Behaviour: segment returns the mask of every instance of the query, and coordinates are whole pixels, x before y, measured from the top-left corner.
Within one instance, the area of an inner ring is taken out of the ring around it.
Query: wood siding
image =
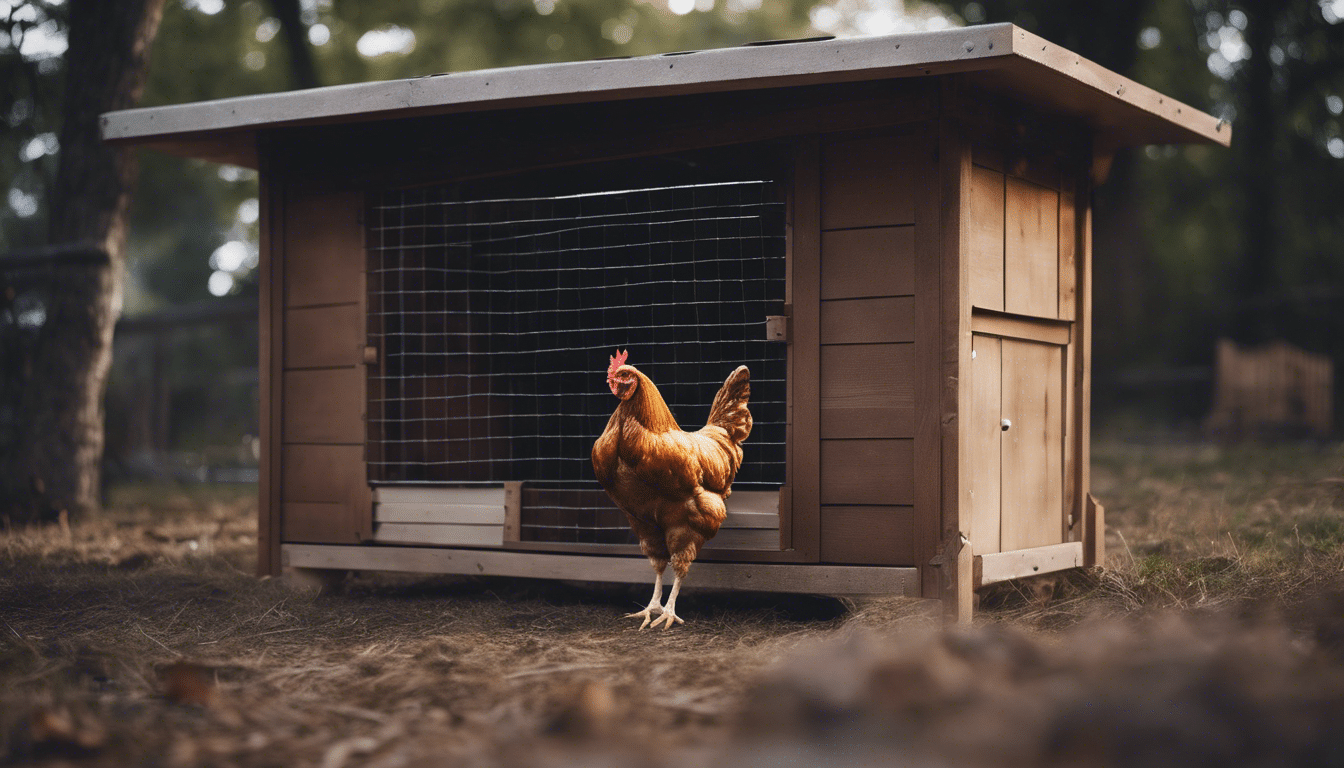
[[[280,417],[281,448],[280,497],[283,514],[281,539],[314,543],[355,543],[373,536],[372,501],[364,459],[365,370],[362,358],[364,339],[364,247],[361,224],[362,195],[347,191],[318,190],[295,185],[288,188],[285,203],[282,379],[271,396],[281,396]]]
[[[928,170],[920,166],[922,136],[867,136],[838,138],[824,144],[821,155],[820,386],[821,489],[820,558],[825,562],[912,566],[916,556],[915,529],[914,437],[917,425],[915,320],[916,244],[916,179]]]

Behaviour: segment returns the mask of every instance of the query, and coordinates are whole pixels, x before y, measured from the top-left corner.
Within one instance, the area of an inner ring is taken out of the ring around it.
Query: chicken
[[[740,366],[731,373],[713,400],[707,424],[696,432],[686,433],[678,425],[655,384],[635,367],[625,364],[629,352],[618,352],[610,361],[607,377],[608,388],[621,400],[591,452],[596,477],[611,499],[625,514],[655,572],[654,593],[646,608],[625,618],[643,618],[640,629],[662,623],[664,630],[684,621],[675,612],[676,599],[684,579],[701,546],[717,532],[726,515],[725,503],[743,459],[742,442],[749,436],[753,421],[747,406],[750,391],[748,367]],[[670,561],[676,577],[666,604],[661,603],[663,572]]]

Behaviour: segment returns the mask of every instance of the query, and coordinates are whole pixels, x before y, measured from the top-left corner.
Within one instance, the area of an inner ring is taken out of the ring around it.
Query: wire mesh
[[[442,483],[520,481],[541,489],[597,490],[589,454],[617,403],[604,382],[609,356],[619,348],[656,383],[684,429],[693,430],[704,424],[713,396],[736,365],[747,364],[752,372],[751,408],[755,423],[734,488],[777,488],[785,479],[786,345],[764,340],[766,315],[782,314],[785,291],[784,201],[776,181],[748,179],[567,194],[463,199],[461,188],[450,185],[383,192],[373,198],[369,220],[370,343],[381,349],[380,364],[369,377],[369,465],[374,482]],[[577,526],[614,540],[620,526],[576,523],[574,515],[525,515],[525,536],[550,540]],[[589,492],[534,499],[539,513],[562,508],[610,516]]]

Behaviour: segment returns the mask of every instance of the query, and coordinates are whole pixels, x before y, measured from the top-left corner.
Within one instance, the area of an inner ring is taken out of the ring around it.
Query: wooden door
[[[969,471],[971,490],[970,536],[973,554],[979,555],[1054,544],[1063,541],[1065,409],[1063,400],[1065,375],[1065,346],[974,333],[971,376],[972,398],[969,426],[972,436]]]

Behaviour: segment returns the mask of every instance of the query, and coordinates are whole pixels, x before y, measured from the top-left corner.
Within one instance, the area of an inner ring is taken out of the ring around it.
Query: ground
[[[0,762],[64,765],[414,766],[419,765],[811,765],[903,762],[918,765],[1044,765],[1339,764],[1344,755],[1344,520],[1344,449],[1336,445],[1223,448],[1205,445],[1151,446],[1115,443],[1095,448],[1093,484],[1108,513],[1107,568],[986,590],[974,628],[944,631],[932,603],[895,598],[856,602],[810,597],[688,592],[677,606],[688,622],[669,631],[639,631],[621,615],[645,604],[648,588],[503,580],[359,576],[322,595],[255,576],[255,504],[248,490],[141,488],[116,489],[104,516],[71,525],[0,532]]]

